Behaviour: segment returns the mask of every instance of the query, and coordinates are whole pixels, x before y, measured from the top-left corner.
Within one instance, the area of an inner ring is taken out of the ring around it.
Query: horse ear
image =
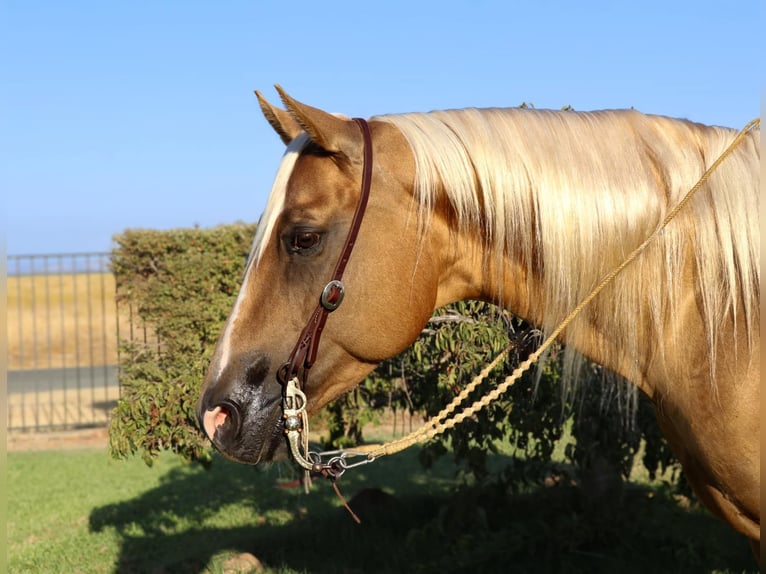
[[[297,121],[313,142],[326,151],[333,153],[343,153],[349,157],[358,148],[359,128],[350,120],[301,103],[290,97],[278,84],[275,87],[287,109]]]
[[[266,119],[287,146],[291,143],[295,137],[301,133],[302,129],[296,120],[287,112],[271,105],[263,96],[257,89],[255,93],[262,111]]]

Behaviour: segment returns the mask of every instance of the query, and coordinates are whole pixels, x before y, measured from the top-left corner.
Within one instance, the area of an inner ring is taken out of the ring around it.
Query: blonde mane
[[[509,109],[467,109],[413,114],[389,115],[372,118],[394,124],[409,142],[416,162],[415,191],[422,224],[426,225],[441,193],[448,198],[459,227],[473,232],[483,242],[485,253],[520,258],[533,270],[529,279],[543,282],[544,329],[551,329],[573,309],[606,274],[658,227],[664,217],[735,137],[736,131],[625,110],[586,113]],[[606,290],[567,331],[567,342],[575,342],[585,321],[598,322],[631,357],[646,342],[682,338],[684,333],[668,333],[664,322],[678,307],[688,287],[690,256],[694,258],[696,289],[701,299],[712,372],[720,327],[727,318],[744,317],[750,339],[759,317],[760,240],[758,175],[760,152],[759,133],[751,134],[720,167],[688,206],[653,245]]]

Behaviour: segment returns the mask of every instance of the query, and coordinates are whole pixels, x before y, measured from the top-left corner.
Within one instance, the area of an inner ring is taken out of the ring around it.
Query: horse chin
[[[262,442],[262,446],[258,462],[275,462],[289,459],[289,449],[284,427],[284,420],[280,410],[277,414],[277,420],[271,427],[271,431]]]

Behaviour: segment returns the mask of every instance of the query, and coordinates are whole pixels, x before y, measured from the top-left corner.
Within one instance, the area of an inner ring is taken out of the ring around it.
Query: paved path
[[[107,425],[110,413],[120,396],[120,389],[118,379],[118,368],[114,366],[99,366],[64,369],[45,369],[8,371],[7,376],[8,386],[7,407],[8,430],[45,430],[55,428],[75,428]]]
[[[90,367],[47,369],[13,370],[7,372],[8,394],[67,390],[99,388],[118,386],[118,366],[96,366]]]

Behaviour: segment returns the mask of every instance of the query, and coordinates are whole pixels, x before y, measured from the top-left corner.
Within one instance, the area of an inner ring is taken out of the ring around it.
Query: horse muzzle
[[[253,464],[286,458],[288,452],[281,407],[282,390],[273,374],[269,372],[267,356],[259,354],[245,360],[241,357],[231,363],[243,368],[228,367],[216,377],[207,379],[205,391],[197,404],[196,412],[199,425],[216,449],[225,456],[238,462]]]

